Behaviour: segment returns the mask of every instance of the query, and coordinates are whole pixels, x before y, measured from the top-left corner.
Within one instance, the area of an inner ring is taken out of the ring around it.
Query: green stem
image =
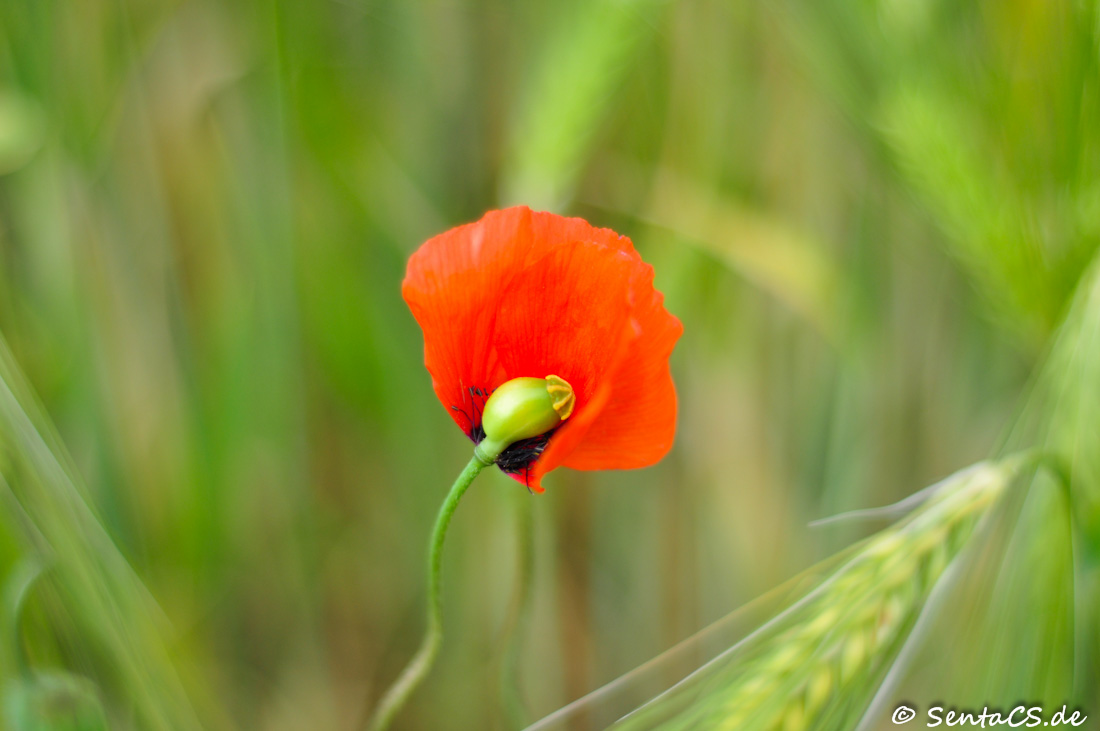
[[[24,611],[29,595],[44,572],[44,566],[35,559],[25,559],[17,566],[8,580],[6,588],[6,600],[10,610],[12,644],[15,651],[15,666],[19,676],[25,679],[30,678],[30,664],[22,632]]]
[[[447,530],[459,501],[476,476],[489,464],[475,453],[451,488],[437,516],[429,547],[428,568],[428,624],[419,649],[396,680],[386,692],[367,725],[368,731],[384,731],[427,675],[433,665],[443,638],[441,589],[442,552]]]

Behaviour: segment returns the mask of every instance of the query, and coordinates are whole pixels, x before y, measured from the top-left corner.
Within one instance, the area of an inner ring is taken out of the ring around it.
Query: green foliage
[[[661,696],[612,727],[618,729],[761,729],[850,728],[857,725],[904,645],[938,583],[966,545],[974,528],[1004,491],[1019,463],[1018,459],[999,464],[980,464],[942,482],[925,504],[910,517],[867,540],[839,568],[763,626]]]
[[[346,0],[332,3],[8,0],[0,5],[0,329],[11,348],[0,360],[0,572],[29,558],[54,567],[35,588],[21,632],[30,668],[94,692],[113,728],[351,728],[416,648],[424,543],[448,479],[469,456],[469,445],[434,399],[415,324],[398,296],[406,256],[427,236],[518,200],[587,218],[632,237],[686,331],[672,361],[681,401],[677,448],[659,467],[620,475],[555,472],[537,500],[497,475],[470,492],[449,537],[444,606],[449,645],[398,728],[512,728],[509,718],[545,716],[738,608],[739,639],[714,631],[557,719],[580,726],[610,724],[762,626],[760,662],[790,625],[767,617],[820,586],[875,540],[859,521],[806,529],[811,519],[894,501],[967,465],[1038,449],[1049,459],[1016,487],[968,542],[951,590],[902,654],[884,644],[877,671],[850,684],[852,698],[1010,702],[1023,696],[1086,702],[1097,683],[1098,531],[1099,293],[1094,259],[1100,242],[1100,22],[1096,3],[800,0],[780,2]],[[518,566],[534,556],[530,611],[508,606]],[[534,513],[531,550],[517,548],[516,512]],[[910,575],[909,609],[922,606],[934,583]],[[4,687],[24,682],[13,659],[0,657]],[[501,666],[510,676],[507,704],[497,694]],[[728,675],[724,692],[748,681]]]
[[[109,727],[92,685],[86,681],[64,674],[46,674],[27,681],[12,681],[3,696],[3,705],[9,727],[14,731],[106,731]]]
[[[100,678],[109,679],[116,688],[120,708],[131,709],[142,728],[195,728],[199,727],[164,642],[160,614],[150,596],[90,508],[57,440],[34,405],[5,343],[0,339],[0,433],[6,458],[4,473],[0,478],[5,517],[28,553],[50,563],[57,585],[56,632],[73,632],[82,639],[80,650]],[[16,728],[37,728],[55,713],[65,716],[72,705],[74,728],[88,728],[95,714],[94,693],[67,673],[33,674],[24,666],[23,677],[7,690]],[[34,576],[22,581],[17,573],[11,601],[13,620],[5,625],[12,645],[22,652],[21,608]]]

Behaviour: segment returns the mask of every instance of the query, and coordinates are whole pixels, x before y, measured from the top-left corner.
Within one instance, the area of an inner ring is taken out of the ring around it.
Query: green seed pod
[[[545,378],[521,377],[506,382],[496,389],[485,403],[482,419],[485,438],[475,449],[475,454],[486,463],[492,463],[502,451],[515,442],[540,435],[556,427],[571,415],[575,404],[575,397],[571,385],[559,376],[550,375]]]

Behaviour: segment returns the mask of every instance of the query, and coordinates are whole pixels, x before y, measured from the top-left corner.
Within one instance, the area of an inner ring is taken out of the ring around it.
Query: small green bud
[[[540,435],[556,427],[571,415],[575,404],[575,397],[571,385],[559,376],[550,375],[545,378],[523,377],[513,379],[503,384],[495,390],[485,403],[482,420],[485,437],[475,449],[477,456],[486,463],[491,463],[510,445],[518,441]]]

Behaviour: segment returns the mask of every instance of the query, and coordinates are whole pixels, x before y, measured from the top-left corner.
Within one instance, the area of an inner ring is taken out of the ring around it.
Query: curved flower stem
[[[448,527],[459,501],[474,479],[488,464],[475,454],[455,481],[438,513],[429,546],[428,569],[428,624],[418,651],[382,698],[367,725],[368,731],[384,731],[431,669],[443,639],[442,606],[440,593],[441,581],[442,551]]]

